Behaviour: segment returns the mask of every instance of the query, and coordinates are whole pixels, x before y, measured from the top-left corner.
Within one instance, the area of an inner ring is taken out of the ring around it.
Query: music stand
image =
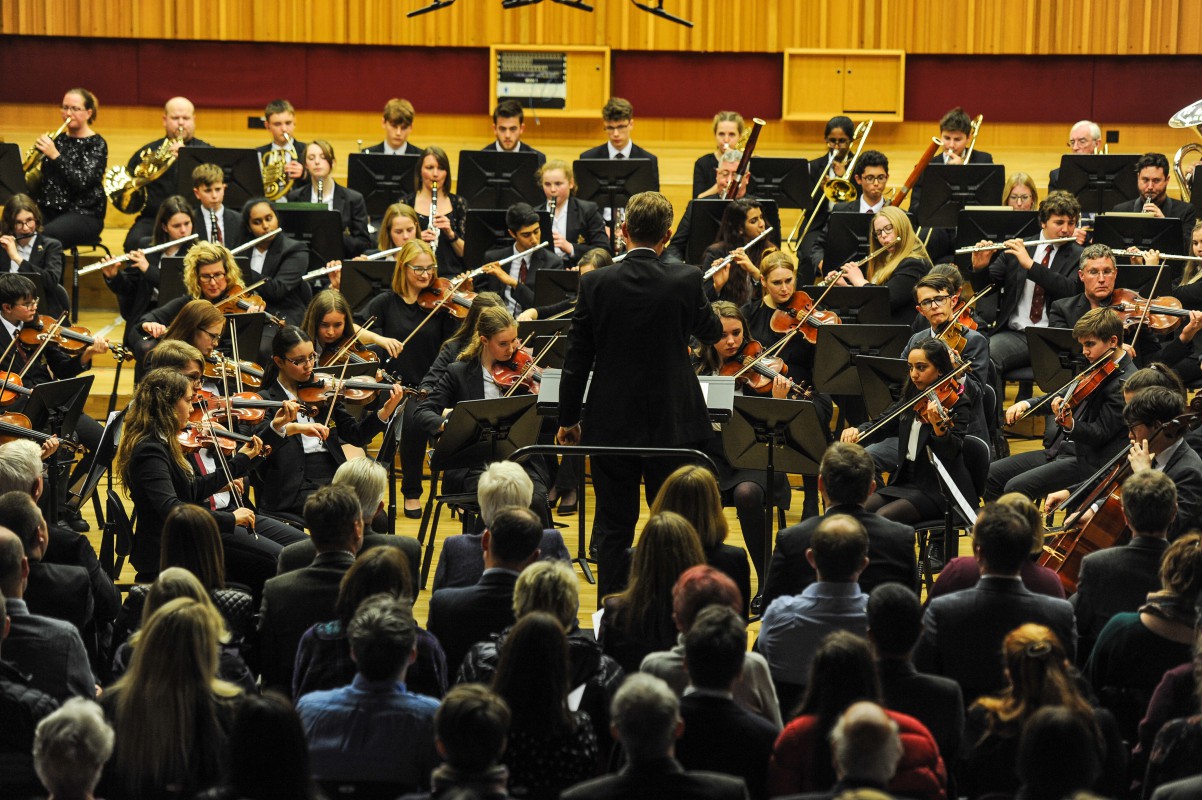
[[[900,398],[901,391],[908,376],[909,363],[905,358],[891,358],[876,356],[859,356],[856,360],[856,368],[862,388],[862,394],[866,411],[870,419],[875,419],[890,406]]]
[[[597,203],[600,208],[613,210],[623,208],[632,195],[647,191],[658,191],[659,187],[656,182],[651,159],[632,158],[628,159],[577,159],[572,163],[579,198]],[[615,215],[611,215],[611,252],[616,252],[616,238],[618,234]]]
[[[881,356],[887,358],[897,358],[912,333],[910,327],[902,325],[824,325],[817,328],[817,350],[825,355],[816,361],[813,374],[815,390],[826,394],[855,395],[863,391],[857,367],[859,356]]]
[[[731,201],[718,198],[704,198],[691,201],[692,210],[685,257],[685,263],[700,264],[704,251],[716,241],[723,214]],[[773,231],[768,237],[779,249],[781,242],[781,238],[779,210],[774,202],[769,200],[759,200],[767,227],[772,227]]]
[[[1182,247],[1182,227],[1179,218],[1160,218],[1140,213],[1124,214],[1107,213],[1098,215],[1094,222],[1094,241],[1108,246],[1117,251],[1133,247],[1141,249],[1154,249],[1168,253],[1178,253]]]
[[[507,458],[519,448],[536,442],[541,423],[535,410],[536,397],[531,394],[487,400],[461,401],[455,405],[430,459],[432,468],[445,472],[450,469],[476,467]]]
[[[1115,283],[1115,288],[1131,289],[1144,296],[1148,296],[1157,275],[1160,271],[1160,267],[1156,266],[1126,264],[1119,265]],[[1168,270],[1162,275],[1158,289],[1157,294],[1166,294],[1170,286],[1171,278]]]
[[[962,210],[958,216],[955,241],[956,249],[975,245],[979,241],[985,240],[999,243],[1014,238],[1028,239],[1039,237],[1040,231],[1037,211]],[[972,254],[954,255],[954,263],[966,274],[971,268]]]
[[[580,274],[577,270],[539,270],[536,274],[537,279],[534,288],[534,307],[544,307],[557,303],[577,293]]]
[[[844,325],[888,325],[892,319],[888,287],[884,286],[869,285],[860,287],[848,286],[839,286],[831,287],[828,293],[826,286],[806,286],[800,288],[815,302],[826,292],[820,307],[837,312]]]
[[[281,203],[276,206],[281,228],[293,238],[306,243],[309,251],[309,270],[320,269],[333,260],[342,260],[345,256],[343,245],[343,221],[340,213],[319,204],[301,203]]]
[[[870,246],[870,227],[871,215],[854,212],[839,212],[829,214],[824,253],[824,269],[828,271],[837,269],[847,263],[868,255]]]
[[[1073,336],[1072,329],[1043,327],[1027,327],[1026,332],[1027,342],[1035,383],[1046,393],[1057,391],[1070,381],[1074,376],[1088,365],[1080,352],[1080,345]]]
[[[1001,197],[1005,181],[1005,166],[1000,164],[967,164],[961,165],[931,164],[926,167],[923,177],[923,186],[920,204],[917,214],[917,224],[932,227],[952,228],[956,226],[959,213],[968,205],[992,205]]]
[[[266,323],[266,312],[225,313],[226,329],[222,337],[222,343],[216,348],[228,358],[233,358],[233,340],[236,338],[240,360],[254,362],[259,357],[264,328]]]
[[[341,276],[340,290],[354,311],[359,312],[366,303],[378,294],[390,292],[392,280],[395,268],[393,263],[382,261],[365,261],[345,260]]]
[[[160,276],[158,290],[158,305],[161,306],[188,293],[183,278],[183,268],[184,256],[164,256],[159,263]],[[250,257],[238,255],[234,260],[244,275],[249,271]]]
[[[567,350],[567,333],[573,323],[570,317],[556,320],[543,320],[521,321],[518,325],[518,335],[523,345],[529,347],[534,355],[538,355],[554,339],[551,348],[538,364],[545,369],[562,369]]]
[[[344,371],[342,363],[321,367],[316,367],[314,372],[329,376],[335,379],[347,378],[368,377],[374,382],[376,378],[376,372],[381,368],[381,363],[374,361],[364,361],[359,363],[347,363]]]
[[[5,204],[13,195],[28,192],[22,165],[23,161],[20,147],[14,143],[0,143],[0,204]]]
[[[1083,214],[1100,213],[1108,211],[1118,204],[1138,197],[1137,178],[1134,167],[1140,156],[1136,154],[1124,155],[1119,154],[1093,155],[1067,154],[1061,160],[1058,187],[1076,196],[1081,206]]]
[[[810,194],[812,187],[809,172],[809,161],[804,158],[784,158],[752,156],[749,170],[751,175],[748,187],[747,194],[761,200],[770,200],[776,204],[778,208],[785,208],[809,210],[811,201]]]
[[[28,402],[22,412],[30,421],[32,430],[45,432],[63,439],[74,433],[96,376],[90,374],[67,379],[42,383],[32,387]],[[57,523],[59,516],[59,482],[70,461],[63,461],[56,458],[47,470],[46,490],[43,495],[44,502],[48,499],[48,506],[43,509],[49,519]]]
[[[389,206],[397,202],[400,197],[410,192],[414,184],[413,176],[420,158],[417,154],[391,155],[380,153],[351,153],[347,160],[348,165],[347,188],[357,191],[364,195],[369,219],[376,223],[380,222]]]
[[[542,205],[546,199],[536,176],[539,168],[538,155],[532,152],[504,152],[493,150],[461,150],[459,156],[457,194],[465,199],[471,209],[506,209],[517,202],[524,202],[534,206]]]
[[[189,147],[181,147],[176,162],[178,169],[178,194],[192,201],[193,195],[192,171],[199,165],[205,163],[215,164],[222,169],[226,186],[223,206],[239,212],[248,199],[263,196],[263,182],[259,154],[253,149],[245,148]]]
[[[466,214],[465,229],[464,262],[471,270],[483,266],[487,251],[513,245],[513,238],[509,235],[505,217],[507,212],[503,209],[470,209]],[[551,216],[549,211],[538,210],[541,235],[541,240],[553,245]]]

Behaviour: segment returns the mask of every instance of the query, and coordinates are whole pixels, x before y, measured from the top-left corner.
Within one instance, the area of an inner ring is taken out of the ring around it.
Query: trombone
[[[983,114],[979,114],[970,122],[970,132],[969,145],[965,152],[963,159],[963,163],[968,163],[975,148],[975,144],[983,121]],[[938,147],[943,148],[943,141],[938,137],[932,137],[932,140]]]
[[[836,202],[847,202],[857,199],[858,193],[850,179],[855,163],[863,149],[865,141],[874,124],[872,119],[861,122],[856,128],[849,149],[853,154],[844,171],[844,177],[831,176],[831,171],[836,160],[832,157],[821,179],[815,186],[811,193],[811,199],[815,198],[821,190],[825,201]],[[788,238],[781,244],[790,247],[795,255],[799,251],[801,243],[824,205],[823,199],[816,203],[807,221],[804,215],[800,216]],[[806,220],[804,229],[802,225],[803,220]]]

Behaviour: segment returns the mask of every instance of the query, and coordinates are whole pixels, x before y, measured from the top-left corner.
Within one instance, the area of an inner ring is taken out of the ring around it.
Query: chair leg
[[[428,578],[432,562],[439,517],[444,506],[443,502],[439,501],[435,504],[429,538],[426,543],[422,561],[421,576],[421,589],[426,589],[428,584]]]

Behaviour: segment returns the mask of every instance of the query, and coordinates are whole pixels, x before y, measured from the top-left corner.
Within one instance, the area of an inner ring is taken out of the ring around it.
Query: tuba
[[[292,146],[293,138],[286,133],[286,147],[280,150],[270,149],[262,155],[261,162],[264,190],[264,196],[273,201],[277,200],[285,195],[292,189],[293,179],[287,177],[285,171],[289,162],[295,159],[295,154]]]
[[[1187,202],[1192,202],[1192,181],[1196,176],[1196,171],[1199,161],[1195,161],[1189,170],[1188,177],[1181,164],[1189,153],[1202,154],[1202,145],[1192,142],[1184,145],[1176,151],[1173,161],[1173,169],[1181,191],[1182,199]],[[1202,99],[1177,112],[1168,122],[1170,127],[1181,129],[1192,127],[1198,135],[1202,138]]]
[[[22,165],[27,187],[31,194],[36,195],[40,187],[42,178],[42,166],[44,155],[36,146],[31,146],[27,152]],[[54,140],[67,128],[70,119],[64,120],[59,129],[52,134],[47,132],[48,139]]]
[[[147,148],[139,154],[140,160],[132,175],[123,166],[117,165],[109,168],[104,172],[103,185],[105,194],[119,211],[128,214],[137,214],[144,208],[147,200],[147,185],[162,176],[174,163],[177,157],[172,148],[174,144],[182,145],[184,141],[184,129],[181,124],[174,139],[165,137],[161,145],[155,149]]]

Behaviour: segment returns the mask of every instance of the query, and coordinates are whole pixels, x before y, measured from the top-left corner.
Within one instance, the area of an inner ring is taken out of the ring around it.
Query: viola
[[[254,362],[246,361],[235,362],[231,359],[220,358],[211,353],[206,360],[203,373],[205,377],[219,382],[225,379],[235,381],[239,380],[235,371],[235,364],[237,364],[237,372],[241,372],[241,382],[256,389],[260,387],[264,378],[264,371],[262,367]]]
[[[1150,301],[1130,289],[1115,289],[1111,295],[1111,303],[1109,307],[1117,313],[1123,321],[1125,327],[1130,327],[1138,324],[1146,309],[1147,315],[1145,325],[1155,331],[1162,332],[1172,330],[1180,325],[1182,321],[1189,318],[1189,311],[1183,309],[1181,302],[1175,296],[1156,298]]]
[[[530,351],[524,348],[518,348],[508,361],[496,361],[490,371],[494,382],[500,387],[512,390],[519,385],[524,386],[530,394],[538,394],[542,377],[542,368],[537,366],[535,358]]]
[[[1066,395],[1056,416],[1056,420],[1058,424],[1064,425],[1071,410],[1077,407],[1082,403],[1107,380],[1109,376],[1119,369],[1118,363],[1112,358],[1108,358],[1086,375],[1079,377],[1067,387]]]
[[[806,340],[812,344],[816,344],[818,325],[842,324],[838,315],[834,311],[816,309],[813,301],[806,292],[797,291],[786,305],[778,305],[770,320],[770,328],[777,333],[785,333],[797,329]]]
[[[49,335],[49,342],[72,354],[78,353],[95,343],[95,339],[87,328],[80,326],[58,326],[53,335]],[[55,317],[41,315],[23,326],[19,334],[19,341],[29,349],[35,349],[48,339],[46,330],[55,326],[58,321]],[[134,356],[123,347],[109,342],[106,347],[119,360],[129,360]]]
[[[23,386],[21,378],[17,373],[7,372],[0,372],[0,405],[6,406],[11,404],[20,397],[29,397],[33,391]]]
[[[232,419],[253,424],[260,422],[264,419],[268,410],[277,410],[283,406],[283,401],[276,401],[265,399],[254,393],[239,393],[224,397],[219,396],[202,389],[197,391],[194,396],[194,407],[207,410],[214,416],[231,417]],[[301,403],[300,412],[311,416],[318,412],[316,406]]]
[[[773,357],[759,358],[764,349],[758,341],[752,339],[747,341],[736,355],[726,360],[719,370],[719,375],[736,377],[736,385],[746,385],[759,394],[771,394],[775,378],[782,377],[788,382],[788,396],[797,399],[809,399],[811,392],[803,383],[795,383],[786,376],[787,368],[782,358]]]
[[[18,439],[26,439],[41,445],[53,437],[50,434],[34,430],[28,417],[22,414],[13,412],[2,412],[0,416],[0,445]],[[59,447],[74,453],[81,453],[85,449],[81,444],[65,439],[59,439]]]
[[[391,391],[395,384],[377,382],[359,377],[342,380],[326,377],[315,377],[315,381],[299,386],[297,392],[298,398],[302,404],[308,404],[314,411],[323,408],[331,401],[340,397],[351,404],[362,404],[371,402],[379,391]],[[405,396],[424,398],[428,393],[424,390],[401,386]]]
[[[477,293],[460,289],[460,285],[471,285],[470,280],[458,285],[446,278],[435,278],[430,285],[422,289],[418,295],[418,303],[423,309],[432,310],[439,306],[456,318],[461,319],[465,318],[470,310]]]
[[[265,313],[266,319],[276,325],[282,327],[286,324],[284,320],[265,311],[266,303],[261,297],[251,294],[237,294],[243,290],[240,285],[234,284],[229,290],[230,296],[212,303],[224,313],[248,313],[252,307],[257,307]]]

